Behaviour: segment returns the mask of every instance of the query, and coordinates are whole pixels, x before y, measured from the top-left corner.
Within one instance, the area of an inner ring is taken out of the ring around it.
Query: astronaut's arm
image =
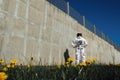
[[[72,42],[72,47],[76,48],[74,47],[76,47],[76,43],[74,39]]]
[[[88,43],[85,39],[84,43],[84,47],[85,47],[89,44]]]

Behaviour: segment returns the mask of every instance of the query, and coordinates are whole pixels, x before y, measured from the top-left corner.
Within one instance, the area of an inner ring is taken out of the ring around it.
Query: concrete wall
[[[31,61],[32,56],[33,58],[32,64],[60,64],[64,62],[64,58],[63,54],[67,47],[69,51],[71,57],[75,57],[75,52],[71,45],[71,41],[73,40],[76,35],[77,32],[81,32],[88,42],[88,46],[86,49],[86,53],[87,59],[97,58],[98,62],[101,63],[116,63],[114,64],[120,63],[119,56],[120,56],[120,52],[119,52],[112,46],[88,30],[83,26],[80,24],[75,20],[68,15],[45,0],[0,0],[0,58],[2,59],[6,59],[9,63],[10,59],[17,58],[19,61],[19,63],[26,64],[30,63]]]

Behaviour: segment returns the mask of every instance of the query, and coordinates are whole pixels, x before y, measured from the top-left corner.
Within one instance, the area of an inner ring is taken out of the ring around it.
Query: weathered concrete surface
[[[119,59],[120,53],[116,49],[105,41],[100,38],[88,30],[83,26],[66,14],[62,11],[51,4],[45,0],[0,0],[0,59],[6,59],[9,63],[9,60],[15,58],[19,59],[19,63],[26,64],[30,63],[35,64],[60,64],[64,62],[64,58],[63,54],[67,47],[69,49],[70,55],[71,57],[75,57],[75,52],[71,45],[71,41],[73,40],[76,35],[77,32],[81,32],[88,42],[88,45],[86,49],[86,53],[87,59],[97,58],[98,62],[101,63],[112,63],[116,64],[120,63],[120,57]],[[33,58],[33,60],[30,59]]]

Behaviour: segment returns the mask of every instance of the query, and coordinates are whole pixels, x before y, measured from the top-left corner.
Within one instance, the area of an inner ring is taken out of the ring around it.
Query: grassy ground
[[[50,65],[52,66],[45,65],[33,66],[29,64],[30,65],[16,65],[17,61],[17,60],[14,59],[8,64],[5,63],[5,60],[0,60],[0,80],[120,80],[120,65],[110,65],[96,64],[96,59],[94,58],[93,60],[87,59],[85,63],[81,63],[78,65],[71,65],[71,64],[74,60],[74,58],[69,58],[65,64],[63,65]]]
[[[6,73],[8,75],[8,79],[6,80],[120,80],[120,68],[119,66],[111,65],[103,65],[93,64],[91,65],[83,66],[78,65],[76,66],[72,65],[68,66],[64,65],[44,66],[28,66],[30,67],[26,66],[15,66],[13,69],[12,67],[7,69],[6,71],[2,70],[1,71]]]

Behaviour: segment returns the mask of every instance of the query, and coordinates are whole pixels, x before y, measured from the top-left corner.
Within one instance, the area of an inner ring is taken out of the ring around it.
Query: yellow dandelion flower
[[[58,65],[57,68],[60,69],[61,67],[62,66]]]
[[[69,67],[71,65],[68,64],[65,66]]]
[[[93,62],[96,62],[98,60],[95,58],[93,58]]]
[[[0,72],[0,80],[6,80],[8,78],[7,74],[3,73],[5,72]]]
[[[81,64],[80,62],[80,66],[86,66],[86,63],[82,62]]]
[[[1,63],[5,63],[5,60],[1,59],[0,62]]]
[[[68,62],[64,63],[67,65],[70,63]]]
[[[16,66],[13,64],[10,65],[12,69],[13,68]]]
[[[3,71],[7,71],[8,69],[9,68],[5,67],[4,66]]]
[[[75,59],[71,57],[67,59],[68,62],[72,62],[76,60]]]
[[[17,62],[17,60],[16,59],[12,59],[11,62],[12,64],[16,64]]]
[[[87,59],[86,62],[86,64],[91,64],[93,62],[89,59]]]
[[[8,63],[7,68],[10,68],[10,64],[9,65]]]
[[[71,66],[70,65],[70,62],[66,62],[65,65],[67,67]]]
[[[29,69],[31,65],[29,64],[27,66]]]

